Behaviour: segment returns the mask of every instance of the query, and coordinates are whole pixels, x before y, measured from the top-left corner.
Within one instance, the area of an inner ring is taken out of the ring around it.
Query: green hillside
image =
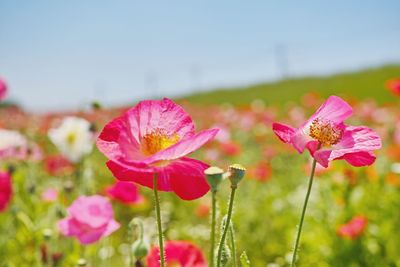
[[[200,104],[214,104],[227,102],[238,105],[248,103],[255,99],[262,99],[267,103],[284,103],[288,101],[297,101],[307,92],[316,92],[325,97],[333,94],[360,99],[372,98],[381,103],[392,102],[396,100],[384,86],[386,80],[396,77],[400,77],[400,65],[388,65],[386,66],[348,73],[343,73],[330,76],[321,76],[298,78],[289,79],[271,83],[267,83],[252,85],[247,87],[229,88],[218,89],[210,92],[197,93],[183,98],[190,102]]]

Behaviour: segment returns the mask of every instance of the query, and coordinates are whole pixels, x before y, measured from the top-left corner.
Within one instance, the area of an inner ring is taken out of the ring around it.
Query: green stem
[[[232,190],[231,189],[231,193],[228,211],[226,223],[224,229],[220,242],[218,250],[217,266],[219,267],[221,266],[222,254],[223,247],[225,243],[226,236],[229,228],[231,218],[233,209],[233,204],[234,200],[235,192],[237,188],[236,186],[231,186]]]
[[[232,257],[233,267],[237,267],[236,256],[236,252],[235,237],[234,233],[233,224],[230,224],[229,230],[230,236],[231,245]]]
[[[157,189],[157,182],[158,174],[156,173],[154,174],[153,183],[153,188],[155,200],[156,215],[157,219],[158,233],[159,242],[160,256],[160,261],[161,267],[164,267],[165,265],[164,249],[163,242],[163,234],[161,220],[160,206],[160,202]]]
[[[308,188],[306,196],[304,203],[300,220],[299,227],[297,234],[294,250],[293,255],[291,266],[294,267],[296,262],[296,257],[300,240],[300,238],[302,230],[305,214],[307,207],[308,202],[312,187],[317,161],[314,159],[312,164],[312,168],[308,186]]]
[[[210,267],[214,267],[214,263],[215,257],[214,252],[215,254],[215,234],[216,216],[216,191],[212,191],[212,208],[211,227],[210,242],[211,240],[210,257],[209,259],[210,263]]]

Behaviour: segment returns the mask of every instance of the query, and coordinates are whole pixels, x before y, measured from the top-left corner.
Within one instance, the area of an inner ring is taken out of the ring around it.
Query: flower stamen
[[[330,146],[336,144],[341,140],[343,132],[343,130],[338,127],[331,122],[330,121],[322,120],[318,118],[316,118],[316,119],[312,121],[310,128],[310,137],[311,137],[317,140],[324,146]]]
[[[144,136],[142,142],[142,150],[144,154],[148,155],[152,155],[173,145],[177,143],[180,139],[179,135],[175,134],[171,136],[167,135],[163,129],[156,128],[153,132],[152,132]]]

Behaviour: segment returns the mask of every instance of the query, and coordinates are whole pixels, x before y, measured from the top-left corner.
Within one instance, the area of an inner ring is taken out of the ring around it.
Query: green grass
[[[379,103],[395,102],[396,100],[384,86],[385,82],[389,79],[400,76],[400,65],[388,65],[380,67],[368,69],[349,73],[344,73],[328,76],[320,76],[299,78],[295,78],[269,83],[265,83],[253,85],[247,87],[227,88],[219,89],[209,92],[197,93],[183,98],[191,103],[202,104],[208,104],[229,103],[237,105],[247,104],[256,99],[264,100],[267,104],[271,103],[283,104],[291,101],[298,102],[303,95],[308,92],[315,92],[320,94],[323,98],[333,94],[343,96],[347,98],[365,99],[372,98]]]

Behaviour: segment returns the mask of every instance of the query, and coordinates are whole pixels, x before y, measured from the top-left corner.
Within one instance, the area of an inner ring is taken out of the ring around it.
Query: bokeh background
[[[246,251],[253,266],[288,266],[297,225],[311,164],[309,154],[299,155],[290,147],[280,142],[271,130],[272,122],[279,121],[298,126],[330,95],[334,94],[346,99],[355,109],[348,124],[368,125],[379,133],[383,141],[383,148],[377,152],[377,162],[370,167],[356,168],[342,162],[333,162],[328,169],[318,169],[304,228],[299,260],[300,266],[400,266],[399,234],[400,212],[400,110],[399,106],[400,48],[400,1],[305,1],[296,4],[292,1],[152,1],[20,1],[2,0],[0,4],[0,76],[8,85],[8,97],[0,105],[0,128],[18,131],[41,149],[41,158],[34,159],[0,161],[1,170],[13,168],[13,197],[7,209],[0,213],[0,266],[50,266],[42,252],[54,254],[53,266],[75,266],[82,253],[82,248],[75,240],[61,236],[55,223],[65,215],[65,209],[80,193],[76,191],[69,192],[71,184],[85,187],[88,194],[105,194],[105,188],[116,181],[104,165],[106,160],[96,149],[79,164],[64,162],[54,171],[54,158],[61,154],[48,137],[49,129],[57,127],[66,116],[75,116],[87,119],[96,131],[101,130],[104,124],[141,100],[168,97],[178,102],[192,115],[198,130],[216,126],[222,130],[215,140],[192,156],[223,168],[235,162],[245,165],[248,170],[246,178],[239,187],[233,220],[235,227],[238,252]],[[146,225],[146,234],[150,243],[156,244],[152,196],[150,189],[140,188],[144,203],[127,206],[113,201],[115,217],[122,227],[111,236],[86,248],[85,257],[91,266],[127,266],[129,234],[128,223],[134,217],[141,217]],[[166,238],[170,240],[190,240],[208,255],[210,196],[191,202],[182,201],[172,194],[161,193]],[[358,215],[367,222],[358,233],[348,236],[340,234],[340,229]],[[218,200],[220,213],[225,215],[230,187],[225,183]],[[43,201],[43,195],[50,187],[59,192],[58,199],[49,202]],[[76,184],[78,174],[81,182]]]

